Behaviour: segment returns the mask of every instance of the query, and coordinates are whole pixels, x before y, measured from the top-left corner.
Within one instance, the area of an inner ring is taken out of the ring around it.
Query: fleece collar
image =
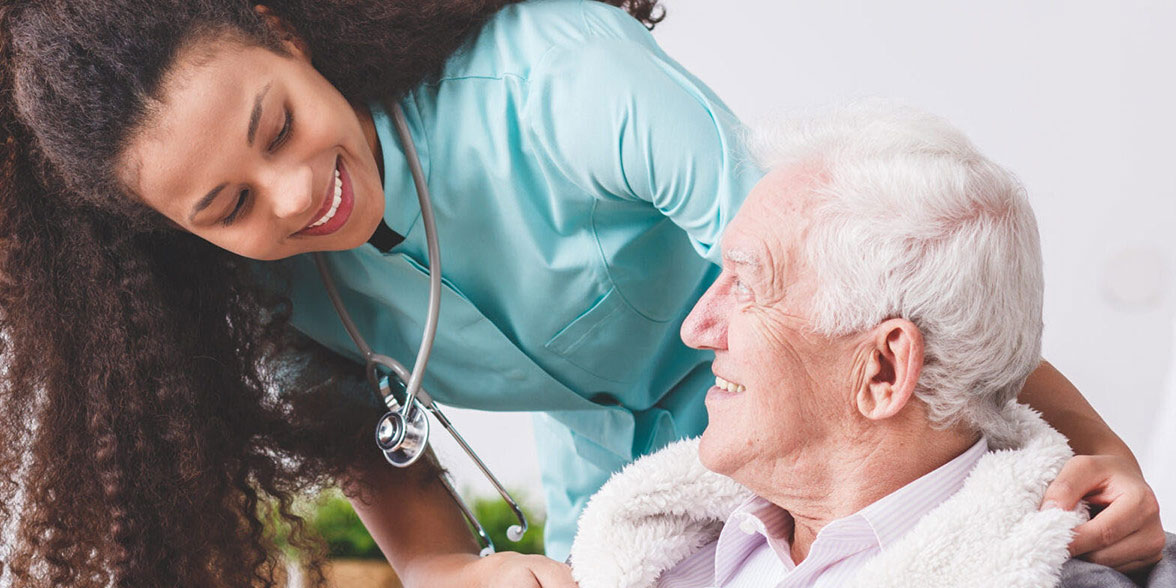
[[[905,535],[864,566],[850,586],[877,588],[928,588],[946,586],[1031,588],[1056,586],[1074,526],[1082,522],[1081,514],[1054,509],[1037,511],[1046,487],[1073,454],[1064,439],[1027,406],[1011,407],[1008,416],[1018,433],[1013,448],[989,452],[981,458],[960,490],[926,515]],[[579,530],[571,551],[572,572],[581,588],[641,588],[653,586],[661,574],[718,537],[726,518],[753,494],[730,479],[706,470],[698,460],[698,439],[679,442],[635,462],[616,474],[590,501],[580,519]]]

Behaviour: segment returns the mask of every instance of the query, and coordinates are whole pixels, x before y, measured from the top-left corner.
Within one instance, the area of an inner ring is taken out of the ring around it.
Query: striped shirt
[[[853,577],[862,565],[907,533],[922,517],[961,488],[968,475],[988,449],[986,440],[981,438],[976,444],[951,461],[851,515],[831,522],[819,531],[806,558],[798,565],[793,562],[790,543],[793,521],[787,511],[762,498],[753,498],[734,511],[725,522],[719,538],[663,574],[657,584],[658,588],[726,588],[775,586],[779,588],[826,587],[840,586]]]

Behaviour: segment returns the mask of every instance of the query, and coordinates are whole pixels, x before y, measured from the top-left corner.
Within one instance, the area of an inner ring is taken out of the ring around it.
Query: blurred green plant
[[[355,512],[350,503],[337,489],[323,491],[317,498],[296,509],[305,516],[309,528],[325,541],[328,558],[346,558],[384,560],[383,555]],[[529,522],[529,530],[517,544],[506,538],[506,530],[517,522],[508,504],[496,497],[479,497],[473,501],[472,508],[477,518],[487,530],[498,551],[514,551],[530,554],[540,554],[544,553],[543,528],[543,519],[525,507],[522,508]],[[284,550],[288,549],[286,539],[288,531],[271,505],[267,514],[268,523],[278,545]]]

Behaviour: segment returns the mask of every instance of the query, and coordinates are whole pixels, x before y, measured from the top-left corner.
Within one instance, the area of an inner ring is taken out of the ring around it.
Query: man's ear
[[[923,363],[924,343],[921,331],[911,321],[904,319],[888,319],[874,328],[866,342],[867,362],[856,396],[857,408],[862,415],[874,421],[894,417],[905,407],[914,394]]]
[[[287,51],[293,55],[308,62],[311,58],[309,47],[305,41],[297,32],[289,22],[277,14],[269,7],[263,4],[256,4],[254,9],[262,18],[270,28],[278,33]]]

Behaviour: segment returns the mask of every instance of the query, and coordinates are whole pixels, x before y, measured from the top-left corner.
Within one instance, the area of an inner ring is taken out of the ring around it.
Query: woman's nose
[[[271,201],[272,211],[274,217],[284,219],[305,216],[315,204],[316,190],[314,186],[314,175],[312,169],[307,164],[275,171],[273,175],[269,197]]]

